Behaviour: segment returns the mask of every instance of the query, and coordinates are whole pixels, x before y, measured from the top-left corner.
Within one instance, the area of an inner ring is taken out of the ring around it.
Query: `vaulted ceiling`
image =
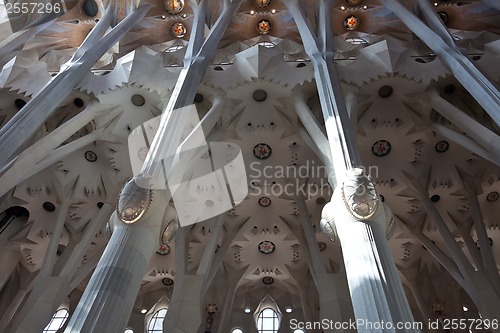
[[[414,234],[422,232],[446,253],[446,245],[408,182],[407,174],[415,176],[427,187],[429,196],[462,248],[467,249],[460,233],[471,228],[470,204],[463,187],[460,172],[473,175],[477,183],[478,198],[497,265],[500,261],[499,203],[500,183],[499,160],[493,161],[447,136],[445,130],[452,130],[470,139],[467,134],[433,109],[429,96],[433,91],[497,135],[500,129],[429,48],[377,0],[354,1],[332,0],[331,17],[335,46],[335,63],[352,118],[361,158],[396,219],[396,227],[389,242],[394,259],[405,281],[418,285],[425,303],[447,299],[451,288],[460,289]],[[314,186],[306,201],[324,264],[330,272],[338,271],[342,260],[339,241],[331,242],[320,230],[319,221],[322,208],[330,199],[332,191],[324,174],[311,174],[322,165],[295,111],[293,97],[302,94],[319,123],[323,123],[312,67],[303,47],[297,27],[283,1],[274,0],[264,9],[247,0],[233,18],[203,79],[194,102],[201,117],[209,110],[217,96],[225,96],[224,113],[208,136],[209,141],[233,142],[240,147],[247,167],[249,194],[242,203],[225,213],[227,236],[234,227],[233,237],[206,301],[222,305],[226,277],[236,271],[243,271],[234,308],[234,323],[243,318],[243,306],[255,306],[269,292],[280,305],[301,306],[297,281],[310,279],[307,257],[297,224],[300,216],[295,197],[281,191],[289,182]],[[96,216],[104,202],[114,204],[122,185],[132,177],[127,139],[133,129],[163,112],[182,67],[194,14],[188,2],[180,13],[170,14],[161,1],[150,0],[154,6],[143,20],[105,54],[45,123],[29,145],[34,145],[51,132],[69,125],[75,117],[87,117],[87,125],[75,130],[58,148],[68,147],[64,153],[53,159],[50,153],[24,165],[16,184],[2,175],[0,211],[18,205],[30,212],[27,221],[12,234],[0,236],[2,244],[20,252],[20,263],[15,274],[20,276],[40,270],[63,196],[71,202],[59,251],[63,251],[73,237],[77,237]],[[102,4],[97,0],[97,13],[92,8],[93,0],[64,1],[67,12],[10,54],[0,54],[0,123],[1,127],[54,77],[73,54],[102,15]],[[457,45],[497,88],[500,81],[500,12],[480,1],[437,1],[432,4],[445,22]],[[158,253],[151,259],[136,306],[149,308],[165,294],[170,295],[175,281],[175,243],[162,244],[159,234]],[[197,268],[215,221],[209,220],[190,227],[188,271]],[[83,258],[83,263],[101,254],[112,229],[104,224]],[[207,12],[210,24],[214,23],[221,9],[221,1],[211,1]],[[315,22],[315,1],[301,1],[313,26]],[[75,305],[85,285],[85,279],[72,294],[71,303]],[[263,34],[258,25],[262,19],[271,25],[269,31]],[[122,18],[126,15],[126,1],[117,0]],[[350,31],[346,19],[356,17],[358,25]],[[131,321],[140,324],[142,316],[134,311]],[[298,171],[293,180],[281,173]],[[311,302],[317,303],[317,293],[311,292]],[[263,149],[265,157],[259,156],[255,149]],[[418,308],[411,296],[412,309]],[[311,282],[306,288],[315,291]],[[470,237],[478,240],[473,230]]]

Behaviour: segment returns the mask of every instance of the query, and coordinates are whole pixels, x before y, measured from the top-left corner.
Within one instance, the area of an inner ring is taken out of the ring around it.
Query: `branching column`
[[[35,96],[4,126],[0,130],[0,155],[2,159],[0,163],[0,169],[6,166],[19,152],[33,136],[42,125],[53,113],[59,105],[73,90],[77,83],[81,81],[89,72],[91,68],[108,49],[117,42],[140,21],[144,18],[151,6],[147,5],[139,7],[112,29],[103,37],[115,17],[114,7],[110,5],[104,15],[79,48],[72,58],[55,78]]]
[[[52,17],[48,17],[41,19],[44,21],[38,22],[39,24],[35,25],[14,33],[10,36],[4,40],[0,42],[0,60],[5,62],[9,60],[15,56],[15,51],[33,37],[48,27],[56,21],[57,16],[55,13],[51,13],[55,15],[46,15]],[[0,63],[0,67],[4,67],[2,63]]]
[[[68,202],[62,203],[53,236],[51,240],[41,269],[36,279],[32,290],[26,302],[21,309],[16,315],[12,328],[12,332],[24,333],[41,331],[49,322],[53,314],[75,286],[72,283],[76,275],[77,269],[96,234],[103,224],[108,218],[112,207],[108,204],[104,204],[99,213],[93,220],[89,222],[84,232],[78,238],[78,244],[71,253],[65,250],[59,259],[58,265],[55,264],[57,248],[65,223],[69,206]],[[88,271],[86,275],[77,277],[79,283],[90,273]],[[62,265],[63,269],[59,269]]]
[[[468,199],[471,204],[471,213],[481,249],[478,256],[476,245],[472,246],[473,242],[470,238],[469,230],[461,230],[462,236],[469,252],[473,254],[473,264],[467,257],[461,247],[457,242],[454,235],[438,211],[429,198],[426,188],[416,177],[406,174],[409,188],[413,189],[415,196],[419,199],[443,240],[449,256],[436,246],[422,231],[422,226],[413,226],[412,230],[416,236],[429,251],[464,289],[475,303],[483,318],[500,320],[498,309],[500,305],[500,278],[489,243],[474,184],[469,175],[461,174]],[[500,328],[491,327],[491,332],[499,332]]]
[[[491,131],[458,108],[441,97],[436,90],[431,90],[425,95],[431,106],[438,112],[449,120],[455,125],[462,130],[483,148],[490,153],[492,159],[498,163],[500,163],[500,136]]]
[[[406,8],[400,1],[394,0],[381,0],[382,4],[391,11],[414,33],[434,52],[448,69],[452,72],[455,77],[486,111],[498,126],[500,123],[500,94],[493,84],[470,62],[470,60],[459,51],[447,29],[432,8],[430,2],[426,1],[418,1],[414,0],[415,7],[419,9],[427,21],[428,25],[424,24],[421,20]]]
[[[331,31],[329,1],[320,1],[318,13],[318,35],[314,34],[307,19],[300,8],[299,1],[294,0],[285,2],[296,23],[306,51],[313,65],[318,92],[325,123],[337,186],[331,203],[325,207],[332,223],[334,219],[341,244],[355,317],[368,325],[357,325],[358,332],[397,332],[394,326],[398,322],[413,324],[413,318],[385,237],[385,229],[387,218],[383,207],[380,203],[375,186],[359,167],[361,163],[355,142],[355,133],[351,126],[343,95],[333,61],[333,43]],[[410,328],[403,332],[413,332],[418,331]],[[334,320],[338,318],[325,318]],[[374,324],[380,326],[368,326]]]
[[[239,282],[246,271],[247,266],[237,270],[233,268],[229,265],[225,265],[224,267],[226,271],[226,280],[228,283],[228,287],[226,290],[223,307],[221,315],[218,326],[217,333],[224,333],[230,331],[231,315],[233,308],[234,300],[238,285]]]
[[[298,200],[298,206],[301,213],[301,221],[306,245],[309,253],[308,260],[313,277],[315,283],[319,292],[320,319],[328,319],[346,322],[353,319],[352,305],[350,304],[349,295],[344,295],[348,292],[342,292],[345,288],[345,277],[341,272],[333,273],[329,273],[326,269],[317,243],[309,216],[309,213],[304,198],[300,197]],[[346,329],[338,330],[328,329],[324,332],[349,332],[352,330]]]
[[[161,118],[158,130],[152,143],[140,174],[129,182],[122,191],[121,196],[122,206],[118,205],[117,214],[112,217],[116,228],[65,332],[70,333],[84,332],[89,333],[122,333],[127,322],[149,261],[157,245],[163,214],[172,194],[163,189],[153,190],[138,186],[139,181],[150,180],[161,173],[167,175],[173,170],[173,164],[168,165],[162,159],[175,154],[181,139],[182,130],[186,125],[187,118],[180,112],[174,112],[192,103],[203,75],[216,50],[220,40],[229,23],[241,4],[241,0],[235,1],[225,1],[224,11],[204,39],[206,0],[192,1],[194,23],[184,64],[167,106]],[[185,230],[181,227],[177,232],[182,234]]]

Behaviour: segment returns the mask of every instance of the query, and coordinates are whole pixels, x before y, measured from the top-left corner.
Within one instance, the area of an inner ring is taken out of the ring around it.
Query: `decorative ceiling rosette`
[[[260,34],[266,34],[270,33],[271,29],[271,25],[270,21],[266,20],[267,19],[263,19],[259,21],[257,25],[257,29]]]
[[[354,30],[357,28],[358,28],[360,21],[358,17],[353,15],[349,15],[344,21],[344,25],[347,30]]]
[[[184,37],[187,31],[186,27],[182,23],[178,22],[178,23],[173,24],[171,30],[173,36],[177,38],[181,38]]]

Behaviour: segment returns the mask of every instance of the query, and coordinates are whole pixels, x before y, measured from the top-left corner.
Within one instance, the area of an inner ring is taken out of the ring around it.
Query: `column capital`
[[[379,223],[385,231],[387,239],[391,237],[394,230],[395,224],[394,218],[392,212],[388,206],[382,203],[375,184],[364,172],[363,168],[354,168],[347,171],[344,179],[342,179],[335,191],[330,202],[325,205],[322,211],[320,225],[322,231],[328,239],[334,242],[338,237],[336,223],[334,218],[339,208],[346,211],[352,219],[340,219],[338,223],[372,222]]]
[[[347,170],[343,179],[336,190],[340,192],[341,199],[350,215],[354,217],[358,221],[367,221],[373,218],[377,214],[380,203],[380,198],[375,185],[369,176],[367,176],[362,168],[353,168]]]

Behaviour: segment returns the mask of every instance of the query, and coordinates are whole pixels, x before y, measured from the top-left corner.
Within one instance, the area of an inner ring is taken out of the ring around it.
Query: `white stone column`
[[[161,191],[157,190],[152,193],[153,201],[141,220],[133,224],[125,224],[118,220],[116,213],[111,217],[115,224],[115,230],[95,270],[81,299],[64,332],[69,333],[78,333],[82,332],[93,333],[122,333],[127,323],[148,264],[151,257],[157,247],[162,218],[168,202],[165,190]]]
[[[309,262],[311,272],[318,291],[320,311],[320,320],[326,319],[338,322],[354,319],[352,313],[352,306],[348,297],[344,300],[341,290],[345,283],[342,279],[341,273],[329,273],[326,269],[317,242],[304,198],[300,196],[298,203],[304,236],[309,254],[310,264]],[[352,332],[348,329],[336,330],[326,328],[325,332]]]
[[[429,217],[433,222],[443,241],[447,252],[443,251],[429,240],[423,233],[420,225],[412,229],[415,235],[429,251],[461,286],[468,293],[480,312],[483,318],[500,320],[498,309],[500,305],[500,288],[498,271],[495,264],[491,260],[489,242],[484,232],[486,232],[474,188],[468,175],[462,175],[466,192],[471,205],[472,218],[477,229],[480,243],[484,251],[479,251],[484,262],[479,262],[477,267],[472,264],[456,240],[456,236],[450,229],[435,206],[429,198],[427,188],[414,176],[406,174],[407,185],[421,202]],[[491,332],[500,332],[500,327],[492,328]]]
[[[211,229],[211,235],[206,245],[199,265],[196,274],[183,274],[186,272],[178,272],[183,268],[186,258],[187,251],[184,253],[176,252],[176,272],[181,274],[176,274],[176,282],[166,319],[164,321],[164,331],[173,333],[196,332],[202,323],[203,308],[203,300],[210,282],[209,277],[210,270],[214,262],[214,258],[217,242],[223,234],[224,216],[217,217],[214,225]],[[176,244],[185,248],[185,239],[178,243],[176,237]],[[224,242],[231,242],[233,238],[229,239],[225,238]]]
[[[90,281],[64,333],[84,332],[89,333],[121,333],[126,325],[150,258],[156,248],[163,214],[172,195],[166,190],[149,190],[138,187],[136,181],[140,180],[141,186],[150,177],[164,172],[168,175],[173,169],[172,164],[157,163],[162,157],[173,156],[180,142],[180,133],[179,128],[183,128],[185,119],[174,111],[191,104],[202,77],[231,19],[241,4],[241,0],[230,2],[226,0],[223,12],[212,28],[202,46],[198,49],[191,48],[186,56],[185,63],[161,120],[140,175],[132,180],[135,185],[126,185],[122,191],[124,207],[120,208],[120,200],[116,214],[128,215],[128,206],[133,210],[138,209],[138,215],[125,223],[120,222],[115,214],[112,218],[116,228]],[[200,298],[205,282],[203,276],[196,275],[182,278],[183,282],[177,283],[168,312],[173,314],[176,308],[181,309],[192,308],[196,315],[187,319],[193,323],[181,322],[192,328],[200,323],[192,318],[202,317],[198,305],[191,302]],[[187,301],[192,303],[183,306],[177,306],[175,296],[180,288],[188,294]],[[204,11],[195,10],[198,29],[203,31],[204,25],[197,22],[205,15]],[[203,35],[193,30],[190,42],[195,42]],[[177,232],[181,234],[186,231],[181,228]],[[202,0],[199,6],[203,6],[206,0]],[[176,277],[184,276],[182,271]]]
[[[332,198],[332,203],[325,207],[329,216],[334,217],[338,235],[342,245],[342,250],[353,307],[356,319],[379,325],[383,322],[404,322],[413,323],[413,318],[409,307],[395,266],[387,244],[384,227],[388,221],[383,207],[377,208],[367,222],[361,222],[350,214],[340,195],[346,181],[352,184],[362,180],[377,193],[372,181],[362,175],[362,169],[355,169],[361,162],[355,139],[356,132],[351,128],[351,123],[334,63],[333,54],[334,50],[330,24],[331,2],[324,0],[319,1],[318,21],[318,33],[314,33],[297,0],[290,0],[285,3],[296,23],[306,51],[312,63],[330,149],[335,176],[337,187]],[[371,327],[358,327],[358,332],[396,332],[397,330],[385,327],[376,330]],[[372,200],[378,203],[378,194]],[[404,332],[416,332],[410,329]],[[352,192],[350,199],[355,197]]]
[[[57,17],[54,12],[52,15],[47,13],[47,17],[45,17],[37,24],[22,30],[14,33],[10,36],[4,40],[0,42],[0,59],[5,62],[9,60],[16,55],[15,51],[23,45],[29,40],[36,35],[51,25],[56,21]],[[0,67],[4,67],[2,63],[0,63]]]
[[[12,328],[12,332],[31,332],[43,329],[49,321],[53,314],[52,309],[60,304],[53,304],[57,297],[61,292],[68,293],[66,289],[60,286],[65,284],[57,277],[51,276],[51,274],[56,257],[57,247],[62,234],[70,204],[66,199],[61,204],[56,221],[54,221],[55,226],[53,234],[46,251],[44,260],[33,289],[28,299],[23,307],[16,315]],[[33,309],[35,303],[39,306]]]
[[[500,161],[500,136],[499,136],[478,122],[461,110],[441,97],[436,90],[430,90],[425,96],[433,108],[443,116],[452,122],[452,123],[465,132],[481,146],[492,154],[496,161]]]
[[[241,269],[237,270],[233,268],[229,265],[225,266],[226,274],[226,280],[228,285],[225,296],[222,310],[219,321],[217,324],[217,333],[225,333],[230,331],[231,318],[231,314],[233,310],[233,306],[235,297],[239,282],[246,271],[246,267]]]
[[[500,94],[493,84],[474,66],[466,56],[459,52],[451,37],[446,34],[446,28],[436,16],[437,15],[433,10],[429,9],[430,3],[426,1],[421,1],[415,2],[419,7],[430,23],[431,28],[425,24],[413,13],[408,10],[400,1],[394,0],[381,0],[382,4],[393,13],[434,52],[447,68],[452,72],[455,77],[486,111],[497,125],[500,125]]]
[[[363,325],[357,325],[358,332],[419,332],[414,329],[397,330],[390,325],[398,323],[413,324],[413,318],[385,237],[385,231],[387,220],[384,208],[379,198],[374,185],[368,177],[364,176],[362,169],[353,169],[348,171],[346,177],[338,184],[331,201],[325,208],[330,216],[334,217],[338,235],[341,242],[349,287],[356,319],[363,321]],[[381,325],[386,322],[386,326],[378,327],[369,325]]]
[[[77,150],[97,140],[102,131],[94,131],[67,144],[62,146],[60,145],[72,135],[94,119],[96,111],[96,104],[89,104],[87,108],[79,113],[59,127],[52,131],[19,154],[13,163],[0,171],[0,196],[4,195],[20,183]]]
[[[115,44],[132,28],[145,17],[151,5],[145,5],[138,8],[102,37],[115,17],[113,6],[109,6],[107,11],[79,48],[72,58],[52,81],[38,93],[0,129],[0,155],[2,159],[0,163],[0,170],[9,163],[31,139],[40,127],[53,113],[59,105],[73,90],[77,83],[87,75],[94,64],[108,50],[110,46]]]

